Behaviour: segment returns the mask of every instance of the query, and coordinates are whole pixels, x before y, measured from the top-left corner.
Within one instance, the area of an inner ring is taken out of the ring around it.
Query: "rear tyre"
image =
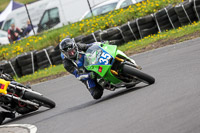
[[[135,77],[139,78],[141,81],[146,83],[150,85],[151,84],[155,83],[155,78],[154,78],[151,76],[145,73],[144,73],[137,69],[133,67],[126,64],[124,64],[122,68],[122,70],[123,74],[128,76]]]
[[[27,99],[35,102],[42,106],[49,108],[54,108],[56,106],[55,102],[43,96],[39,95],[29,92],[25,92],[24,94],[24,98],[26,98]]]

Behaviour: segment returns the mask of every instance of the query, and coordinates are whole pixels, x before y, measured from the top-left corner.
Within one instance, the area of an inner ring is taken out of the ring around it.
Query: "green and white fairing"
[[[85,54],[84,59],[84,66],[88,71],[92,71],[96,73],[97,77],[97,83],[103,87],[109,90],[114,90],[117,88],[125,87],[128,88],[132,87],[141,82],[143,82],[149,84],[153,84],[156,80],[151,76],[141,71],[141,67],[136,64],[134,60],[125,55],[122,51],[118,50],[116,45],[111,45],[110,46],[108,42],[101,43],[97,42],[90,47],[88,49]]]
[[[116,45],[109,45],[108,42],[104,42],[106,43],[95,43],[89,48],[88,49],[85,54],[84,65],[84,66],[88,71],[92,71],[98,74],[99,77],[96,78],[103,78],[111,84],[117,84],[123,81],[119,80],[116,76],[111,73],[111,68],[115,60],[116,55],[119,55],[124,57],[125,58],[134,62],[134,61],[125,55],[122,51],[118,50]]]

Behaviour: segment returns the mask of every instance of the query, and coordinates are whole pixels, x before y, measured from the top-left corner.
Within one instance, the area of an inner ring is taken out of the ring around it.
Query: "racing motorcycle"
[[[37,110],[42,106],[49,108],[53,108],[56,106],[55,102],[44,96],[40,93],[33,90],[31,88],[29,85],[26,85],[26,86],[20,83],[14,81],[10,75],[6,74],[3,74],[1,71],[0,76],[0,106],[4,109],[15,114],[16,113],[22,114],[26,114]]]
[[[136,64],[137,63],[122,52],[122,51],[118,50],[116,45],[109,45],[109,42],[107,42],[101,43],[97,42],[87,49],[87,50],[84,57],[84,67],[85,67],[87,71],[91,71],[95,73],[96,73],[96,75],[97,83],[102,86],[102,88],[114,91],[115,89],[123,87],[129,88],[134,86],[139,83],[142,82],[149,84],[149,85],[154,83],[155,81],[154,77],[151,76],[141,71],[142,68]]]

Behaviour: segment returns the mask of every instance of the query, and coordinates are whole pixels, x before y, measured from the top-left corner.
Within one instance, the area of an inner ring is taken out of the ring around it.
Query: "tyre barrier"
[[[54,48],[53,46],[49,46],[48,48],[38,51],[33,51],[26,53],[24,53],[8,61],[5,60],[1,61],[0,62],[0,66],[2,66],[4,72],[12,76],[20,77],[25,75],[32,74],[36,71],[40,69],[43,69],[48,67],[51,65],[57,65],[62,64],[62,60],[60,54],[60,49],[59,51],[56,47]]]
[[[12,77],[16,75],[17,77],[21,77],[22,76],[20,67],[19,66],[16,60],[16,58],[14,58],[8,61],[5,60],[1,61],[0,62],[0,66],[2,66],[4,72],[12,76]]]
[[[97,30],[99,31],[95,31],[95,32],[83,37],[82,36],[81,42],[84,43],[89,44],[90,43],[97,42],[101,41],[100,36],[101,30]]]
[[[178,15],[177,15],[173,6],[171,5],[167,6],[167,7],[162,9],[155,13],[154,14],[155,19],[159,32],[162,32],[168,30],[177,28],[181,26],[181,25],[178,19]]]
[[[193,3],[194,1],[194,5],[193,9],[198,20],[199,22],[200,20],[200,0],[194,0]]]
[[[187,0],[175,6],[170,5],[152,14],[133,20],[129,21],[121,26],[113,27],[102,31],[100,30],[94,32],[88,35],[80,35],[72,39],[76,42],[85,43],[91,43],[99,41],[108,41],[114,45],[121,45],[130,41],[137,40],[141,39],[147,36],[161,32],[172,29],[175,29],[184,25],[193,23],[193,21],[200,20],[200,0]],[[62,63],[62,60],[60,54],[59,46],[57,45],[55,48],[51,46],[45,49],[38,51],[33,51],[20,55],[15,58],[8,61],[0,61],[0,66],[3,66],[5,72],[12,76],[16,75],[16,76],[20,77],[24,75],[31,74],[38,70],[38,69],[42,69],[47,67],[51,65],[57,65]]]
[[[195,14],[194,7],[194,1],[185,1],[175,6],[175,11],[178,16],[178,18],[182,26],[189,24],[192,24],[193,21],[197,21],[197,18]]]
[[[156,24],[156,22],[154,18],[154,15],[152,14],[145,16],[141,18],[136,19],[136,23],[139,31],[140,37],[141,39],[149,35],[155,34],[158,33],[158,28]]]
[[[51,60],[49,55],[50,55],[54,48],[53,46],[49,46],[48,48],[41,50],[37,51],[36,53],[36,57],[38,69],[43,69],[49,67],[51,65],[53,65],[52,60]]]
[[[100,34],[100,40],[103,41],[110,41],[111,46],[112,44],[115,45],[120,45],[124,43],[126,41],[124,41],[122,32],[119,27],[112,27],[114,28],[110,28],[106,30],[103,30]]]
[[[122,25],[121,27],[120,25],[120,29],[121,29],[124,36],[124,41],[127,42],[134,40],[136,40],[140,39],[139,29],[138,28],[136,22],[136,20],[131,20],[133,21],[128,21],[127,23]]]
[[[52,61],[53,66],[54,65],[57,65],[62,64],[61,53],[59,49],[52,49],[54,50],[50,53],[50,57]]]
[[[36,51],[29,51],[31,52],[20,54],[22,55],[17,56],[17,59],[16,59],[18,63],[20,68],[21,68],[21,74],[24,75],[33,74],[38,68],[36,61],[36,57],[35,55]]]
[[[73,38],[76,43],[80,42],[81,43],[82,42],[82,38],[86,37],[84,36],[86,35],[82,35],[78,36],[74,38]]]

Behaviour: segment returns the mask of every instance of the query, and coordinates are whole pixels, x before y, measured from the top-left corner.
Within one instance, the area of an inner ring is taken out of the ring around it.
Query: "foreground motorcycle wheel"
[[[124,64],[122,68],[123,75],[124,74],[129,76],[133,76],[139,78],[141,81],[146,83],[149,84],[149,85],[154,83],[155,82],[155,78],[154,78],[151,76],[145,73],[144,73],[137,69],[132,66],[125,64]]]
[[[39,95],[29,92],[25,92],[24,94],[24,98],[28,99],[29,100],[34,101],[38,103],[42,106],[49,108],[54,108],[56,106],[55,102],[43,96]]]

